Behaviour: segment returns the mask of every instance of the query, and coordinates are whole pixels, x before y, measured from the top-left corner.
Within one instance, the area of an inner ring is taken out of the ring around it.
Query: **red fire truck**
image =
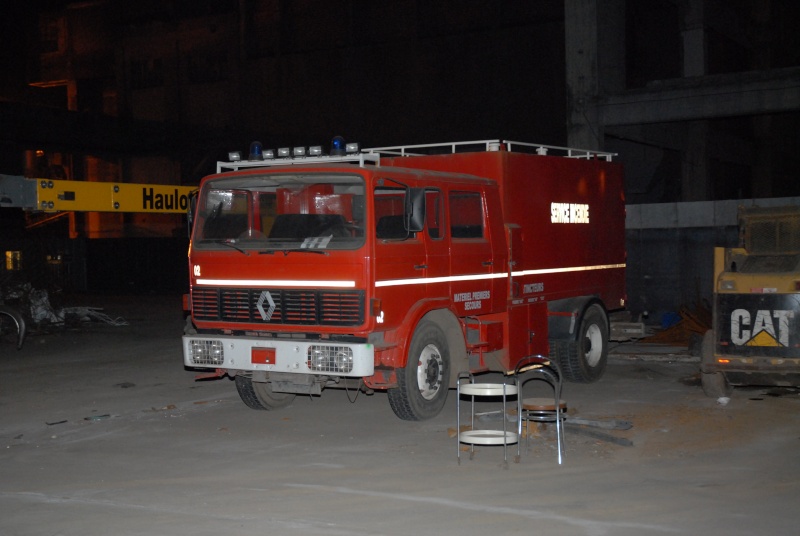
[[[192,210],[193,231],[189,256],[191,313],[183,341],[185,366],[234,377],[241,399],[253,409],[275,409],[288,405],[297,394],[317,395],[330,386],[387,391],[392,410],[403,420],[424,420],[439,414],[460,371],[512,371],[521,358],[535,354],[551,355],[561,366],[567,380],[590,383],[600,378],[606,366],[609,334],[608,310],[624,307],[625,270],[623,181],[621,165],[611,161],[611,154],[497,140],[363,149],[335,137],[328,157],[316,146],[266,151],[255,141],[248,160],[231,153],[231,161],[218,163],[218,173],[204,178]]]

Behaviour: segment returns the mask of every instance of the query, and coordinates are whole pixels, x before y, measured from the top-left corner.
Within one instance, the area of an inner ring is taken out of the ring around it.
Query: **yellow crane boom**
[[[108,182],[93,182],[66,180],[35,179],[18,176],[0,175],[0,206],[21,208],[32,211],[53,212],[65,211],[96,212],[182,213],[187,213],[190,193],[197,187],[156,184]]]

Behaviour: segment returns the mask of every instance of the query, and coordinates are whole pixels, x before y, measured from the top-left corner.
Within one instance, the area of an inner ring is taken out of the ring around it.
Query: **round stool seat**
[[[556,408],[554,399],[550,398],[524,398],[522,401],[522,406],[523,410],[532,411],[546,411],[555,412]],[[562,412],[566,410],[567,406],[566,402],[563,399],[559,401],[559,408]]]

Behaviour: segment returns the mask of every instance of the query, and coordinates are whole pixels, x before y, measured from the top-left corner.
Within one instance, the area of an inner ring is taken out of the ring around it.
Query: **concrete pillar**
[[[713,189],[710,184],[709,172],[708,141],[709,126],[708,121],[699,120],[688,123],[685,141],[686,145],[682,160],[681,201],[704,201],[713,198]],[[682,73],[684,77],[695,77],[704,76],[707,71],[707,46],[704,4],[706,0],[686,0],[682,13],[683,17],[681,28],[683,48],[683,68]]]
[[[683,77],[704,76],[707,71],[707,57],[706,34],[704,15],[704,0],[687,0],[683,13],[682,35],[683,49]]]
[[[598,19],[597,37],[598,41],[598,67],[599,89],[601,96],[623,92],[627,89],[626,54],[626,0],[603,0],[598,7],[597,15]]]
[[[598,93],[597,28],[597,0],[565,0],[565,50],[567,102],[567,144],[571,147],[577,147],[587,149],[602,150],[603,142],[603,133],[598,118],[598,113],[596,105]]]
[[[567,105],[567,133],[569,146],[597,150],[604,150],[604,126],[597,105],[604,95],[622,92],[626,87],[625,54],[625,0],[565,0],[565,33]]]
[[[709,129],[709,122],[700,120],[688,122],[686,130],[685,141],[686,145],[683,151],[682,166],[681,201],[685,202],[698,201],[706,201],[712,198],[713,193],[709,183],[708,135]]]
[[[760,115],[752,118],[755,136],[754,151],[755,155],[752,172],[750,186],[751,190],[750,195],[755,198],[775,197],[773,190],[773,179],[778,168],[775,161],[776,154],[775,141],[772,137],[773,128],[773,119],[771,115]]]
[[[750,188],[752,197],[770,197],[774,196],[773,182],[777,168],[775,160],[781,144],[772,139],[773,125],[773,117],[769,115],[759,115],[752,118],[755,136],[754,151],[755,155]],[[756,70],[765,70],[772,67],[773,45],[769,35],[770,30],[769,23],[771,16],[771,2],[754,2],[751,8],[752,18],[755,24],[752,68]]]

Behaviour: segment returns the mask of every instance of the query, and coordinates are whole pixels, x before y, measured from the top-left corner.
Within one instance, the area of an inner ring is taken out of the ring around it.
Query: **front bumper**
[[[241,371],[259,371],[349,377],[368,377],[374,375],[374,345],[365,343],[361,344],[336,343],[296,340],[283,340],[211,335],[184,335],[183,340],[184,365],[191,368],[227,369]]]

